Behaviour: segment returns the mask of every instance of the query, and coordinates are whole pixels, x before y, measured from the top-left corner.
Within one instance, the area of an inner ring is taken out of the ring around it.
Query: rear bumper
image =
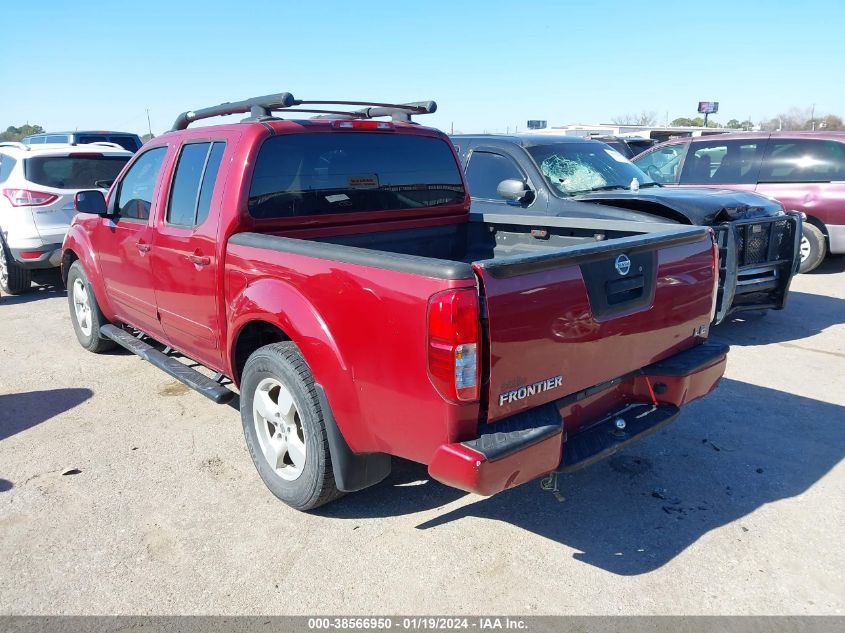
[[[16,248],[10,247],[10,251],[14,260],[21,268],[34,270],[54,268],[59,266],[61,261],[62,243],[54,243],[52,244],[46,244],[36,247]]]
[[[740,311],[783,308],[791,281],[800,264],[800,248],[802,217],[799,212],[791,211],[784,215],[726,222],[714,228],[720,253],[719,289],[714,323],[718,324],[731,314]]]
[[[707,342],[628,375],[489,425],[484,425],[479,436],[469,440],[441,445],[436,451],[428,468],[431,477],[443,483],[466,491],[488,496],[537,478],[555,470],[571,471],[587,466],[664,427],[676,419],[681,406],[710,392],[717,384],[725,370],[728,347],[719,343]],[[579,421],[576,410],[591,410],[592,419]],[[569,419],[578,427],[570,427]]]
[[[828,235],[829,247],[829,252],[833,254],[841,254],[845,253],[845,225],[832,225],[828,224],[826,227]]]

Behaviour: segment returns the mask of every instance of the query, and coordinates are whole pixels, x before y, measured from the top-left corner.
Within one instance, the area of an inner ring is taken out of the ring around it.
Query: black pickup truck
[[[597,240],[606,239],[636,223],[666,223],[711,226],[715,231],[720,250],[720,273],[718,301],[714,321],[717,325],[731,313],[748,310],[783,309],[791,281],[800,264],[801,213],[786,212],[780,202],[749,192],[704,188],[665,189],[611,147],[598,141],[561,135],[531,134],[509,136],[489,135],[455,135],[451,137],[465,170],[474,213],[488,214],[513,213],[585,219],[595,226],[595,220],[606,221],[606,231],[595,236]]]

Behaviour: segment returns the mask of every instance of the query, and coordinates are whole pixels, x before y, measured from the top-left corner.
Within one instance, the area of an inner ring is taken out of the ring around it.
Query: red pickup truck
[[[261,478],[274,494],[296,509],[309,509],[382,480],[390,471],[392,455],[427,464],[433,479],[487,496],[556,470],[582,467],[673,421],[683,404],[709,393],[723,375],[728,347],[706,341],[715,301],[718,254],[710,228],[644,224],[622,233],[591,227],[587,220],[518,216],[474,216],[454,147],[442,132],[411,123],[410,116],[435,110],[434,102],[397,105],[302,101],[284,93],[182,113],[171,131],[148,142],[119,175],[107,197],[94,190],[76,195],[77,215],[64,243],[63,266],[74,330],[82,347],[98,353],[118,343],[219,403],[233,398],[227,379],[240,389],[240,410],[247,446]],[[251,113],[244,122],[187,129],[191,121],[236,112]],[[181,362],[174,350],[212,370],[203,374]],[[302,120],[278,119],[273,112],[288,112]],[[319,115],[308,119],[292,113],[302,110]]]

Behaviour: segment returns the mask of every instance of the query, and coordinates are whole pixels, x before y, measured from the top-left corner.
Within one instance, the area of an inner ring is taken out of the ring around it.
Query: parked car
[[[137,134],[111,131],[74,131],[70,132],[58,132],[40,133],[27,136],[21,140],[26,145],[59,144],[69,144],[73,145],[106,142],[114,143],[133,153],[140,149],[143,143],[141,139]]]
[[[452,137],[465,168],[474,211],[486,214],[517,213],[574,218],[593,218],[605,221],[603,235],[613,235],[615,230],[628,227],[634,222],[675,223],[713,227],[720,247],[719,299],[714,319],[717,324],[733,313],[748,310],[780,309],[784,307],[791,280],[797,269],[801,218],[799,213],[786,213],[780,203],[754,193],[700,188],[681,190],[663,187],[612,148],[601,142],[572,136],[527,134],[519,136],[483,135],[457,135]]]
[[[74,214],[74,194],[79,190],[86,190],[96,187],[106,190],[133,154],[117,146],[91,145],[61,145],[27,146],[20,143],[0,142],[0,250],[0,289],[7,294],[18,294],[30,289],[33,270],[55,268],[60,265],[61,246]]]
[[[788,209],[794,209],[806,214],[800,248],[802,273],[816,268],[828,253],[845,254],[845,132],[744,132],[710,137],[678,139],[661,144],[636,158],[633,162],[658,182],[669,187],[715,186],[756,192],[778,200]]]
[[[463,175],[446,134],[408,122],[411,114],[434,111],[434,102],[368,107],[348,114],[296,121],[295,109],[280,121],[271,112],[295,107],[326,112],[326,102],[299,101],[284,93],[182,113],[171,131],[150,141],[117,178],[106,200],[99,191],[77,193],[78,214],[65,241],[63,259],[72,323],[81,346],[98,353],[117,342],[218,403],[232,398],[231,390],[160,351],[151,338],[195,360],[240,386],[240,411],[248,449],[260,476],[273,493],[296,509],[308,509],[380,481],[390,472],[391,454],[424,463],[435,480],[487,496],[558,469],[582,467],[671,422],[684,404],[711,392],[724,372],[727,347],[706,341],[715,298],[718,254],[709,228],[637,225],[599,242],[591,222],[521,215],[471,219]],[[189,122],[239,111],[252,113],[244,122],[188,129]]]
[[[592,135],[590,139],[602,142],[612,147],[625,157],[630,159],[642,153],[656,144],[655,140],[649,138],[635,137],[628,137],[608,135]]]

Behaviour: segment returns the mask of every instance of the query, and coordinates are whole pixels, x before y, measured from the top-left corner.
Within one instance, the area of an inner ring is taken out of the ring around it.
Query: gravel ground
[[[127,352],[96,357],[78,347],[71,328],[64,293],[48,287],[22,297],[4,297],[0,308],[0,614],[477,614],[845,614],[845,549],[842,536],[845,487],[845,257],[829,259],[816,273],[796,278],[787,310],[742,318],[715,328],[711,336],[733,344],[726,377],[714,394],[686,408],[678,422],[605,462],[560,480],[557,497],[534,482],[486,500],[429,481],[424,467],[397,459],[388,481],[308,515],[288,509],[265,489],[250,463],[236,410],[211,403]]]

